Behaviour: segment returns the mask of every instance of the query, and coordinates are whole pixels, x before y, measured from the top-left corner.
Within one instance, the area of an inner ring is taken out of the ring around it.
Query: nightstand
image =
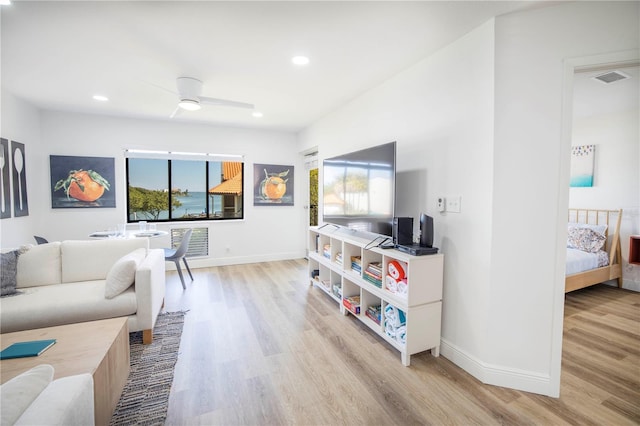
[[[631,235],[630,238],[629,252],[629,256],[628,260],[630,264],[640,265],[640,235]]]

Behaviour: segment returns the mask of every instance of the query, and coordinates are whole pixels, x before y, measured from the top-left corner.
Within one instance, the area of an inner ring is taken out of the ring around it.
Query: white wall
[[[37,155],[42,145],[40,127],[41,116],[39,111],[29,104],[3,91],[1,98],[1,111],[0,136],[8,140],[14,140],[25,145],[25,167],[27,182],[27,191],[29,212],[29,216],[13,217],[13,203],[11,203],[12,217],[0,220],[0,247],[15,247],[23,243],[25,236],[29,238],[29,244],[34,242],[32,237],[37,215],[33,213],[40,210],[44,204],[43,200],[33,194],[39,184],[38,180],[32,177],[38,174],[33,165],[33,158]],[[6,168],[10,165],[7,160]]]
[[[564,61],[571,58],[638,48],[639,38],[638,2],[571,2],[527,12],[508,15],[496,19],[496,118],[493,214],[494,229],[491,250],[491,282],[487,342],[490,349],[485,360],[490,365],[509,367],[491,377],[493,383],[502,384],[501,374],[512,368],[514,375],[524,372],[532,387],[556,396],[559,387],[562,335],[564,268],[566,237],[566,209],[568,205],[568,174],[570,142],[563,139],[563,98],[564,76]]]
[[[397,139],[400,201],[398,214],[413,216],[424,210],[435,215],[436,243],[445,255],[442,354],[485,382],[555,396],[559,394],[564,284],[564,252],[568,198],[569,147],[562,138],[563,61],[570,57],[638,48],[638,3],[574,2],[500,17],[488,23],[315,123],[299,135],[302,148],[318,145],[321,158]],[[462,213],[434,214],[437,195],[462,195]]]
[[[321,158],[393,140],[397,141],[398,195],[396,215],[418,218],[422,211],[434,217],[435,238],[434,243],[445,255],[442,335],[445,346],[454,347],[473,356],[482,356],[485,347],[487,303],[489,283],[493,154],[493,78],[494,22],[490,21],[461,39],[370,91],[306,129],[299,137],[302,148],[318,145]],[[437,196],[462,195],[462,213],[438,213],[436,206]]]
[[[159,224],[157,228],[167,230],[171,227],[209,226],[209,258],[195,258],[190,262],[194,267],[303,257],[304,253],[304,237],[298,230],[305,225],[302,206],[304,185],[294,185],[295,207],[280,206],[276,207],[253,206],[253,163],[295,165],[295,180],[300,181],[306,178],[296,150],[295,135],[290,133],[188,124],[177,121],[170,122],[119,118],[50,111],[42,111],[41,116],[42,142],[38,148],[31,149],[32,140],[24,140],[31,155],[29,159],[30,199],[41,200],[39,208],[32,212],[34,223],[33,229],[2,241],[3,246],[30,243],[32,233],[40,234],[51,240],[70,239],[85,239],[90,232],[110,228],[126,220],[124,149],[129,148],[185,151],[245,155],[245,177],[244,221],[220,221]],[[116,208],[78,209],[51,209],[50,194],[49,155],[66,155],[116,157]],[[169,237],[150,240],[153,247],[169,246]]]

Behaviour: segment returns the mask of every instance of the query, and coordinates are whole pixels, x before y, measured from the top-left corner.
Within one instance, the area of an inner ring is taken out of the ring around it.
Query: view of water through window
[[[242,218],[242,163],[211,161],[170,160],[158,159],[128,158],[127,164],[129,221],[159,221],[189,219],[205,219]],[[171,214],[169,208],[171,202]]]

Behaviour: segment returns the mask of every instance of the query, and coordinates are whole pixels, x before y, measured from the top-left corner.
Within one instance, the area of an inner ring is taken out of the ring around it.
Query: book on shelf
[[[382,287],[382,283],[381,279],[375,278],[377,277],[372,276],[365,271],[362,276],[365,281],[369,282],[379,288],[381,288]]]
[[[368,264],[367,269],[368,270],[372,272],[377,273],[380,275],[382,275],[382,266],[381,262],[372,262]]]
[[[30,357],[38,356],[56,343],[56,339],[48,339],[44,340],[39,340],[20,342],[15,343],[9,346],[0,352],[0,360],[15,358]]]
[[[333,285],[333,293],[337,298],[341,298],[342,296],[342,287],[341,283],[337,283]]]
[[[377,279],[381,279],[382,278],[382,274],[376,271],[373,271],[368,268],[364,271],[364,274],[366,274]]]
[[[366,280],[373,283],[378,287],[381,287],[382,279],[382,270],[377,268],[377,265],[369,264],[367,268],[363,271],[362,276]]]
[[[373,306],[369,306],[365,312],[365,315],[378,324],[382,323],[381,322],[381,305],[371,305]]]

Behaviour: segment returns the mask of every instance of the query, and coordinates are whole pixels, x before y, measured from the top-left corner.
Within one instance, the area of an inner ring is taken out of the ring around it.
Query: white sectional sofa
[[[74,323],[118,317],[128,317],[129,332],[143,331],[143,342],[149,344],[152,340],[152,331],[158,314],[164,302],[165,290],[165,265],[163,249],[149,249],[149,240],[144,238],[81,241],[70,240],[33,246],[17,257],[16,288],[18,294],[0,298],[0,332],[4,333]],[[127,273],[134,282],[129,287],[126,281]],[[118,294],[114,295],[114,284],[121,287]]]

